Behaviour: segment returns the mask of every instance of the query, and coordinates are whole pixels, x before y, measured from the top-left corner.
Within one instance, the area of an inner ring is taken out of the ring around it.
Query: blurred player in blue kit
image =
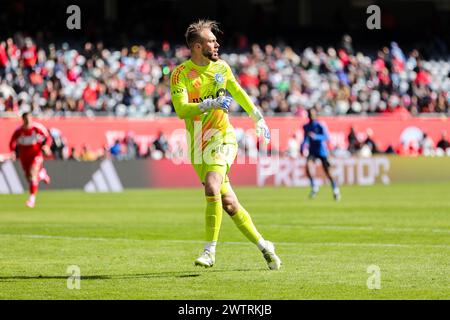
[[[310,181],[311,189],[310,198],[314,198],[320,189],[311,174],[312,168],[318,158],[320,160],[324,171],[332,186],[334,199],[339,202],[341,196],[339,188],[329,171],[330,167],[330,163],[328,159],[329,152],[326,144],[329,139],[328,131],[326,127],[317,120],[317,111],[313,108],[308,110],[308,114],[309,122],[303,126],[304,134],[304,140],[301,145],[300,150],[302,155],[305,156],[305,146],[308,145],[309,149],[306,164],[306,173]]]

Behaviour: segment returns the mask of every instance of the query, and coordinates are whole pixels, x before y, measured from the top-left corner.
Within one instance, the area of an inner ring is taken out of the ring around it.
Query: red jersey
[[[424,70],[420,70],[417,74],[414,83],[418,85],[429,85],[430,83],[431,82],[429,73]]]
[[[39,123],[33,122],[30,128],[23,128],[23,125],[16,130],[11,138],[9,147],[11,151],[15,151],[17,145],[19,149],[19,155],[20,159],[33,158],[38,156],[42,156],[42,149],[41,149],[44,144],[50,146],[51,141],[51,137],[47,129],[43,125]]]
[[[22,58],[26,67],[33,67],[37,62],[38,57],[37,56],[37,49],[34,45],[30,47],[25,47],[22,52]]]
[[[7,56],[6,48],[2,45],[0,45],[0,66],[2,67],[6,67],[8,64],[8,54]]]
[[[95,105],[98,98],[98,86],[97,84],[93,86],[88,85],[85,89],[83,93],[83,98],[85,102],[92,106]]]

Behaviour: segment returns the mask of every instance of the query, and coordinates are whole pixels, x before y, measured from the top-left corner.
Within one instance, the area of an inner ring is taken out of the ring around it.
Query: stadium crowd
[[[403,141],[399,144],[394,146],[391,144],[384,150],[380,149],[373,137],[373,131],[369,128],[366,130],[364,139],[358,139],[357,134],[352,126],[347,137],[348,144],[347,155],[355,155],[363,157],[370,157],[379,154],[395,154],[405,156],[450,156],[450,143],[447,138],[447,131],[442,130],[440,140],[436,142],[432,140],[426,132],[422,131],[420,138],[407,141]]]
[[[416,49],[406,53],[394,42],[376,52],[363,53],[354,51],[351,37],[345,34],[340,45],[326,48],[307,48],[300,52],[294,51],[291,47],[253,44],[248,52],[238,53],[223,52],[222,56],[230,65],[244,87],[257,105],[261,106],[266,115],[283,114],[299,115],[313,106],[323,115],[396,113],[411,115],[430,113],[449,113],[450,62],[446,56],[443,60],[424,60]],[[60,46],[52,44],[37,46],[33,40],[20,35],[0,41],[0,113],[32,111],[34,115],[65,116],[79,114],[88,116],[105,115],[140,117],[153,115],[166,116],[173,115],[168,80],[174,67],[189,56],[189,50],[184,46],[173,47],[165,41],[160,51],[155,52],[138,45],[118,50],[107,48],[101,43],[85,43],[82,48],[74,48],[65,43]],[[243,112],[235,103],[230,109],[234,112]]]
[[[174,158],[179,157],[184,154],[180,143],[170,147],[168,138],[164,132],[160,131],[153,141],[149,144],[140,144],[136,141],[134,132],[128,132],[123,139],[117,139],[110,145],[104,145],[103,148],[91,148],[87,142],[78,149],[70,145],[70,143],[58,128],[50,128],[49,131],[52,140],[50,148],[51,152],[50,159],[81,161],[90,162],[108,158],[121,161],[125,160],[146,159],[152,159],[159,160],[165,158]]]
[[[78,150],[70,145],[67,140],[58,129],[52,127],[49,131],[52,138],[51,148],[52,154],[51,159],[83,161],[89,162],[107,158],[122,161],[140,159],[154,159],[154,160],[179,158],[185,156],[185,150],[180,143],[173,145],[169,144],[169,138],[162,130],[149,145],[138,145],[132,132],[127,133],[124,138],[115,140],[110,146],[106,145],[99,149],[93,149],[86,143]],[[426,132],[422,132],[422,137],[416,141],[412,140],[407,143],[401,143],[397,145],[390,145],[385,149],[381,149],[375,139],[372,129],[368,128],[363,132],[356,132],[354,128],[350,127],[347,137],[347,148],[343,150],[336,147],[330,150],[333,156],[342,158],[354,156],[366,158],[381,154],[395,154],[403,156],[450,156],[450,144],[447,131],[442,131],[439,141],[433,141]],[[238,156],[243,157],[257,157],[259,150],[258,142],[252,137],[248,135],[240,128],[236,128],[238,147]],[[264,154],[284,156],[294,158],[300,158],[300,145],[301,141],[295,133],[287,140],[287,146],[285,150],[275,150],[270,147]]]

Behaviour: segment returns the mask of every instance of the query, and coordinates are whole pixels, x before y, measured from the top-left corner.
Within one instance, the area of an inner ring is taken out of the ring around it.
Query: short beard
[[[202,55],[210,60],[214,62],[218,61],[218,57],[214,57],[212,52],[204,51],[202,51]]]

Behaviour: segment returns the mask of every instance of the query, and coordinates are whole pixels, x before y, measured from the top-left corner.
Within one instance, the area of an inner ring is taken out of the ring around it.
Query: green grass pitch
[[[87,194],[80,192],[43,192],[39,194],[36,208],[31,210],[23,206],[27,196],[0,195],[0,299],[270,299],[450,299],[450,184],[405,184],[401,185],[342,188],[343,200],[338,203],[333,202],[330,187],[323,187],[315,200],[308,200],[308,188],[235,188],[240,200],[250,213],[260,232],[275,244],[283,265],[280,271],[268,271],[263,257],[253,244],[248,242],[225,214],[213,269],[202,269],[193,266],[193,260],[202,252],[204,228],[204,201],[201,189],[131,190],[121,194]],[[67,268],[76,264],[81,270],[80,290],[67,289]],[[366,284],[371,274],[366,269],[373,264],[380,268],[381,288],[370,290]]]

